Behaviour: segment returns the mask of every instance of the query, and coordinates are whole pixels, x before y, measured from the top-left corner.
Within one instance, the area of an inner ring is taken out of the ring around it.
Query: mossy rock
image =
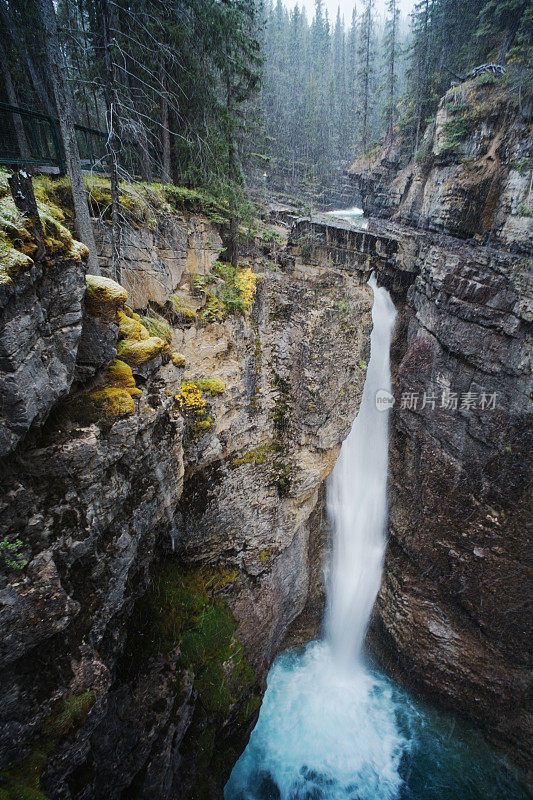
[[[153,317],[148,316],[140,318],[141,324],[145,327],[151,336],[156,336],[162,338],[169,344],[172,342],[172,330],[167,321],[159,317]]]
[[[112,421],[129,416],[135,412],[135,406],[132,395],[140,396],[142,392],[137,389],[128,389],[113,387],[106,387],[92,391],[79,394],[70,399],[63,408],[63,414],[75,421],[86,424],[104,421]]]
[[[172,352],[171,357],[172,362],[176,367],[183,368],[186,366],[186,360],[185,356],[180,353],[176,352]]]
[[[34,234],[34,221],[20,212],[16,207],[10,193],[8,182],[8,173],[4,170],[0,170],[0,284],[10,284],[21,274],[29,270],[33,264],[33,258],[38,248],[37,241]],[[64,215],[60,208],[51,203],[43,203],[36,193],[37,206],[42,226],[42,234],[46,248],[45,261],[57,256],[68,257],[78,261],[87,257],[88,251],[85,246],[74,240],[69,230],[63,225]]]
[[[211,431],[214,427],[214,419],[210,414],[203,419],[195,419],[192,426],[192,430],[194,434],[204,434]]]
[[[135,379],[130,366],[119,359],[115,359],[106,369],[104,376],[104,384],[90,391],[81,392],[67,399],[59,412],[60,417],[84,424],[90,424],[96,422],[110,422],[127,417],[135,412],[135,405],[133,399],[142,396],[142,391],[136,387]]]
[[[118,310],[123,308],[128,296],[126,290],[116,282],[109,278],[101,276],[87,275],[86,278],[87,287],[85,295],[85,301],[87,309],[92,315],[104,318],[110,320],[115,320]]]
[[[147,339],[140,341],[129,339],[124,339],[119,342],[117,348],[117,357],[132,367],[137,367],[151,360],[164,351],[168,349],[167,343],[161,337],[148,337]]]
[[[271,455],[277,451],[275,440],[269,440],[244,454],[244,455],[233,460],[233,465],[237,467],[247,464],[254,464],[261,465],[265,463],[269,457]]]
[[[134,378],[131,367],[127,364],[119,359],[115,359],[107,368],[106,373],[106,378],[105,383],[109,386],[113,386],[117,388],[132,389],[136,388],[135,378]]]
[[[214,377],[196,379],[194,382],[198,388],[206,394],[212,396],[224,393],[226,387],[224,383],[220,378]]]
[[[237,624],[227,603],[219,593],[237,579],[237,570],[205,566],[193,571],[185,571],[174,561],[161,565],[144,597],[137,603],[133,623],[133,635],[128,642],[126,650],[137,662],[137,666],[143,668],[151,657],[171,653],[179,644],[183,667],[195,673],[195,689],[199,691],[202,707],[218,715],[227,716],[233,705],[255,683],[255,676],[248,662],[242,645],[235,635]]]
[[[127,315],[123,310],[119,309],[117,313],[117,318],[119,326],[119,338],[137,341],[143,341],[150,338],[150,334],[145,326],[139,321],[132,316]]]
[[[195,324],[197,322],[198,318],[197,312],[185,306],[180,298],[176,295],[170,295],[166,304],[166,309],[170,316],[175,322],[187,325]]]
[[[47,800],[47,796],[40,790],[40,780],[50,758],[63,739],[70,733],[72,729],[83,725],[95,701],[95,694],[92,690],[78,695],[68,695],[57,702],[55,707],[46,719],[30,753],[18,763],[0,772],[0,800]]]

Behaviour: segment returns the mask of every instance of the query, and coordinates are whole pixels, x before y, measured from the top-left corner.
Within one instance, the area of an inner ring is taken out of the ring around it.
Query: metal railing
[[[0,101],[0,164],[22,167],[22,166],[51,167],[56,168],[60,174],[64,174],[66,169],[59,128],[59,121],[51,115],[29,109],[16,107]],[[107,133],[87,126],[75,124],[75,127],[82,164],[82,168],[100,171],[107,171]]]

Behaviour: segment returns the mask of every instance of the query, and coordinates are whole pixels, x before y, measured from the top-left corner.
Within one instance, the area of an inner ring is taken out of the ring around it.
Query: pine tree
[[[386,100],[384,109],[384,113],[386,121],[386,138],[389,142],[392,138],[396,119],[397,85],[397,76],[399,52],[399,45],[398,41],[399,35],[399,9],[398,0],[388,0],[387,8],[388,12],[384,44],[385,48],[386,88]]]
[[[372,103],[372,98],[375,88],[375,52],[373,6],[373,0],[365,0],[364,8],[359,33],[359,47],[358,51],[359,61],[358,75],[359,89],[358,105],[359,121],[359,139],[361,154],[367,153],[372,137],[372,118],[373,114]]]

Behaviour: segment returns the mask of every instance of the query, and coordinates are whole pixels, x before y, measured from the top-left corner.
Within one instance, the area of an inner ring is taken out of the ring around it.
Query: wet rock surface
[[[526,534],[530,512],[532,264],[528,256],[533,224],[516,209],[526,194],[532,164],[517,157],[529,147],[528,102],[517,108],[515,97],[496,89],[488,95],[468,82],[445,95],[434,123],[428,127],[422,145],[425,155],[394,170],[376,166],[363,172],[370,208],[389,220],[370,220],[369,229],[410,239],[414,247],[414,279],[402,287],[389,269],[382,277],[394,292],[401,313],[392,355],[395,361],[395,405],[392,416],[390,541],[383,581],[369,635],[369,645],[398,678],[477,721],[493,743],[507,750],[517,762],[526,766],[532,753],[527,698],[531,645],[527,599],[531,573]],[[467,114],[474,135],[451,142],[455,118]],[[474,117],[490,100],[491,108],[477,123]],[[388,196],[387,208],[378,200],[382,192]]]
[[[113,359],[117,346],[124,353],[134,352],[120,337],[146,337],[131,311],[124,312],[125,293],[106,279],[91,279],[87,302],[77,293],[76,320],[81,349],[69,364],[73,392],[49,407],[47,424],[29,434],[2,466],[1,526],[8,543],[20,542],[13,557],[22,570],[3,564],[0,622],[3,637],[0,742],[1,778],[9,793],[23,786],[53,798],[139,797],[217,797],[254,723],[267,671],[291,624],[316,592],[309,582],[322,558],[316,543],[318,509],[322,509],[323,485],[356,413],[363,386],[369,346],[371,292],[360,280],[326,266],[310,270],[287,255],[283,263],[266,268],[267,258],[253,262],[261,277],[252,314],[198,324],[207,299],[193,289],[186,269],[172,286],[197,316],[172,325],[172,342],[132,367]],[[202,415],[179,413],[180,386],[205,381]],[[169,361],[171,349],[180,357]]]

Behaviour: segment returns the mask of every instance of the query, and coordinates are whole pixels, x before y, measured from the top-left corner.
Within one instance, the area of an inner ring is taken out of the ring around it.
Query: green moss
[[[212,430],[214,426],[214,419],[210,414],[203,419],[194,419],[192,426],[192,432],[197,435],[206,433]]]
[[[197,321],[198,317],[197,313],[195,311],[184,306],[179,297],[175,295],[171,295],[168,299],[165,308],[166,311],[170,316],[172,320],[178,323],[189,325],[193,324]]]
[[[357,367],[362,370],[365,371],[366,371],[367,367],[368,366],[366,361],[363,359],[359,359],[357,362]]]
[[[194,675],[194,689],[198,694],[192,723],[180,749],[184,755],[193,754],[197,769],[196,781],[186,796],[194,800],[205,798],[208,787],[215,776],[225,774],[242,749],[243,740],[260,704],[254,673],[249,664],[243,647],[236,635],[237,623],[224,597],[225,588],[237,579],[237,570],[207,566],[191,571],[184,570],[176,561],[167,561],[160,564],[147,592],[136,604],[132,618],[132,626],[120,668],[130,676],[149,667],[149,660],[180,650],[181,668],[190,670]]]
[[[129,416],[135,412],[135,405],[132,398],[142,396],[142,391],[136,387],[135,381],[130,365],[116,358],[107,368],[103,377],[103,384],[95,389],[79,393],[67,399],[58,412],[60,418],[72,420],[84,424],[107,421],[111,422]]]
[[[264,464],[266,462],[270,455],[277,451],[274,440],[269,440],[244,454],[244,455],[233,460],[233,465],[237,467],[247,464],[251,464],[252,463],[260,465]]]
[[[4,562],[7,568],[13,570],[21,570],[29,563],[23,557],[20,552],[23,546],[23,541],[17,538],[13,541],[9,541],[6,537],[0,541],[0,560]]]
[[[105,381],[106,385],[113,386],[117,388],[132,389],[136,388],[135,380],[132,371],[131,367],[124,362],[116,358],[107,368]]]
[[[525,156],[523,159],[516,160],[511,163],[511,168],[521,174],[525,174],[529,171],[531,164],[531,159]]]
[[[477,115],[473,114],[465,114],[460,110],[453,118],[444,122],[442,127],[445,134],[444,143],[440,149],[439,154],[455,150],[473,131],[477,123]]]
[[[203,190],[185,188],[172,185],[161,186],[163,195],[167,203],[175,210],[181,212],[185,210],[202,212],[213,222],[219,224],[224,224],[228,222],[230,217],[229,204],[224,200],[217,200],[214,196]]]
[[[105,387],[89,392],[83,392],[72,397],[63,406],[60,413],[63,417],[85,424],[103,421],[114,421],[129,416],[135,412],[135,406],[132,395],[134,393],[141,394],[140,390],[109,387]]]
[[[174,365],[179,368],[184,368],[187,362],[185,356],[180,353],[176,352],[172,352],[171,356],[171,360]]]
[[[212,396],[224,393],[226,387],[224,382],[220,378],[214,377],[209,377],[207,378],[202,378],[194,381],[198,388],[206,394]]]
[[[137,341],[130,339],[124,339],[119,342],[117,348],[117,357],[121,360],[133,367],[141,365],[151,360],[164,351],[168,346],[164,340],[158,337],[150,337],[141,341]]]
[[[248,664],[243,647],[235,635],[237,624],[226,602],[220,592],[237,578],[236,570],[213,567],[205,567],[192,571],[184,571],[176,562],[172,561],[161,565],[144,597],[137,604],[134,617],[134,635],[129,641],[126,649],[135,659],[135,668],[143,668],[151,657],[170,653],[179,645],[183,667],[195,673],[195,687],[199,693],[202,707],[216,714],[227,715],[231,707],[255,680],[253,672]]]
[[[265,563],[267,562],[270,556],[270,550],[267,549],[260,552],[259,558],[260,562],[264,564]]]
[[[132,183],[121,182],[119,200],[123,214],[139,224],[152,225],[156,223],[156,212],[168,214],[190,212],[204,213],[214,223],[225,224],[229,218],[229,207],[226,201],[217,199],[206,191],[156,183]],[[74,217],[72,195],[68,178],[57,179],[46,176],[41,176],[35,179],[36,195],[44,202],[56,204],[72,219]],[[108,178],[95,175],[86,175],[85,184],[89,203],[94,214],[109,220],[111,212],[110,182]]]
[[[533,217],[533,209],[529,208],[525,203],[520,203],[517,208],[516,214],[519,216],[524,217]]]
[[[31,268],[38,246],[34,234],[34,221],[20,213],[16,207],[10,193],[8,182],[8,173],[4,170],[0,170],[0,283],[9,284],[21,273]],[[45,260],[57,255],[77,260],[85,258],[89,253],[84,245],[74,240],[71,233],[63,224],[65,217],[61,209],[52,203],[44,201],[36,190],[37,205],[42,225],[42,233],[46,249]]]
[[[290,404],[290,386],[287,380],[278,375],[275,375],[272,384],[275,395],[275,405],[269,416],[273,420],[274,431],[277,438],[284,437],[289,424]]]
[[[87,286],[85,296],[85,303],[88,310],[92,315],[102,317],[106,319],[115,320],[118,310],[123,308],[128,296],[126,290],[116,282],[108,278],[101,276],[87,275],[86,280]]]
[[[45,721],[39,734],[34,743],[32,751],[17,764],[0,772],[0,780],[5,783],[0,790],[0,798],[10,800],[42,800],[47,796],[40,791],[40,782],[41,776],[51,756],[65,737],[75,728],[83,725],[89,712],[95,701],[95,694],[92,690],[78,695],[68,695],[60,700]]]
[[[172,342],[172,330],[167,321],[159,317],[149,317],[148,316],[140,318],[141,324],[147,329],[150,335],[159,337],[163,339],[169,344]]]
[[[119,338],[126,339],[133,341],[144,341],[150,338],[150,334],[147,328],[138,320],[119,309],[117,313],[117,318],[119,326]]]

